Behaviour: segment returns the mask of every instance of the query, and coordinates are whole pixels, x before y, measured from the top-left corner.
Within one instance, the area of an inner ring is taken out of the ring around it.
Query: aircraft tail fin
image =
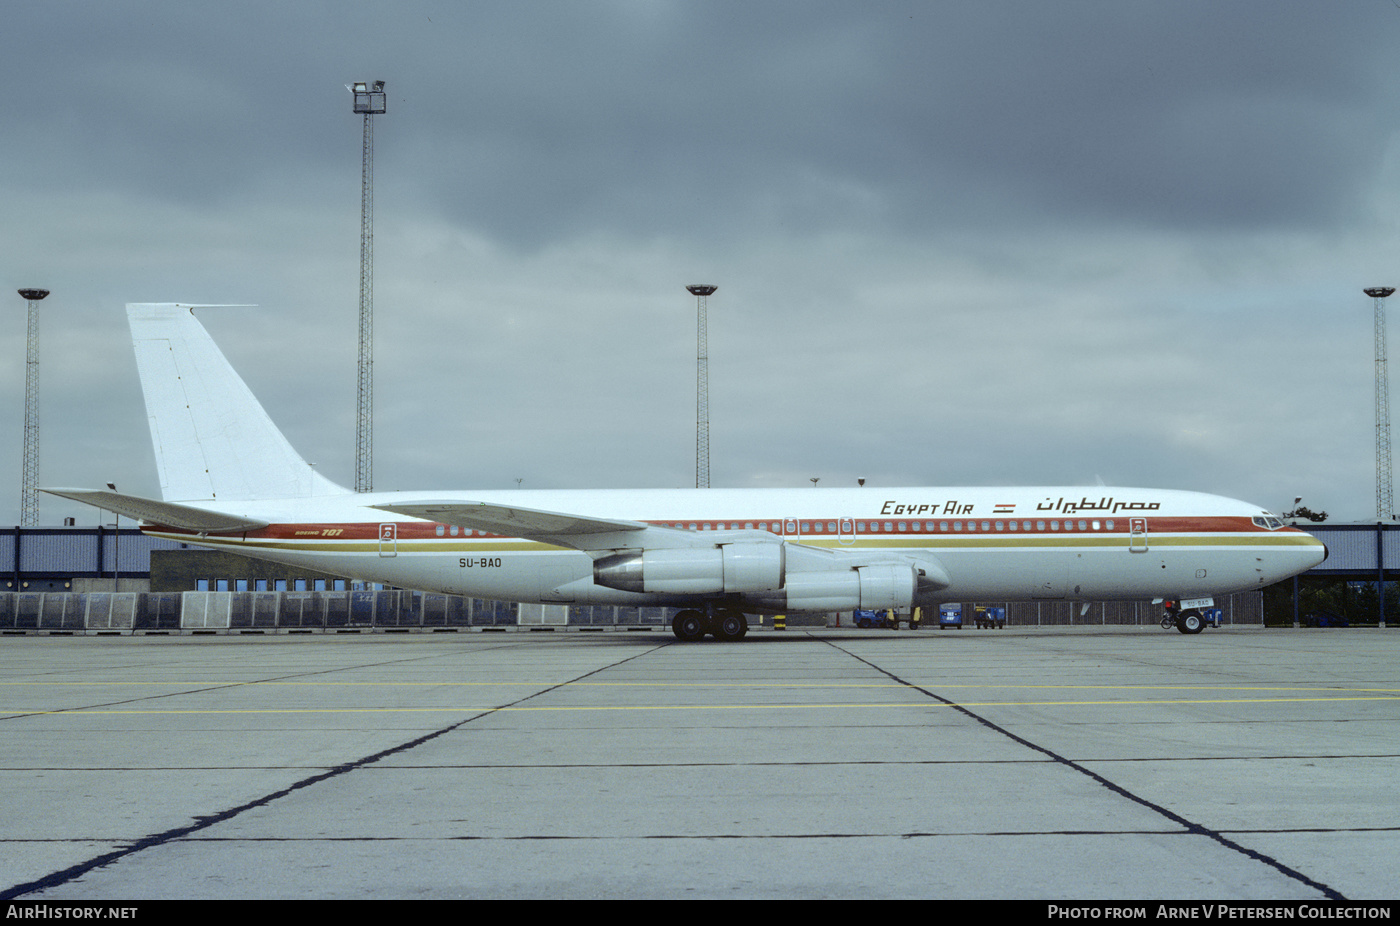
[[[319,475],[294,450],[197,319],[190,304],[129,304],[127,310],[164,500],[169,502],[293,498],[345,494],[348,490]]]

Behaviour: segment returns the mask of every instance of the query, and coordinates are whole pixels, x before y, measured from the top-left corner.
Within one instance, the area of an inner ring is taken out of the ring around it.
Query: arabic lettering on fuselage
[[[1110,497],[1093,500],[1083,497],[1078,501],[1061,498],[1053,500],[1049,498],[1035,507],[1038,512],[1052,512],[1068,515],[1085,512],[1100,512],[1110,514],[1122,512],[1140,512],[1159,511],[1160,502],[1122,501]],[[958,500],[950,500],[940,503],[900,502],[896,500],[888,500],[883,503],[880,516],[966,516],[975,514],[975,503],[965,503]],[[1005,503],[993,505],[995,514],[1014,514],[1016,505]]]
[[[1053,501],[1048,498],[1037,506],[1037,511],[1052,511],[1067,514],[1073,514],[1081,512],[1094,512],[1117,513],[1123,511],[1156,511],[1160,509],[1160,502],[1118,501],[1112,497],[1091,500],[1086,497],[1077,502],[1072,500],[1067,501],[1062,497]]]

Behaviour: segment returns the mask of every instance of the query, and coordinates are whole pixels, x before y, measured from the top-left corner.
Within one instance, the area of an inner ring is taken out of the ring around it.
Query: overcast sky
[[[1394,0],[746,2],[63,2],[0,0],[7,40],[0,62],[7,128],[0,136],[0,284],[13,310],[0,348],[0,524],[18,524],[25,358],[22,287],[43,286],[41,484],[159,493],[123,306],[134,301],[258,304],[200,315],[294,445],[330,479],[354,484],[361,129],[346,83],[386,80],[389,112],[375,120],[375,489],[685,487],[695,483],[695,302],[683,286],[708,281],[712,484],[716,486],[896,485],[1125,484],[1208,491],[1282,510],[1297,496],[1340,521],[1375,518],[1373,307],[1362,287],[1400,284],[1400,7]],[[40,521],[96,523],[93,509],[44,496]]]

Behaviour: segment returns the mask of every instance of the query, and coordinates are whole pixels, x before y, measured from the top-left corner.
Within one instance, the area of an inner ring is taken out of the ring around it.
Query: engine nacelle
[[[917,588],[918,571],[913,565],[891,564],[861,566],[855,570],[788,573],[783,595],[763,596],[764,604],[796,611],[830,612],[855,610],[904,609],[911,609]]]
[[[895,609],[908,609],[912,607],[918,584],[918,569],[911,565],[884,564],[861,567],[857,571],[860,577],[860,608],[864,610]]]
[[[614,554],[594,561],[594,581],[599,585],[634,592],[690,594],[751,593],[780,590],[784,585],[786,566],[785,546],[780,543],[733,543],[710,548],[652,549]]]

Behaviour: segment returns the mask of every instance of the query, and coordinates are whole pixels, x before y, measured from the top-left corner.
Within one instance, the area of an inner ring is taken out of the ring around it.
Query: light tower
[[[696,459],[696,488],[710,488],[709,461],[708,369],[707,328],[707,298],[717,291],[717,286],[706,284],[687,285],[687,290],[697,297],[697,436]]]
[[[362,153],[362,203],[360,261],[360,285],[356,457],[356,492],[370,492],[372,488],[373,338],[373,115],[386,113],[386,97],[383,80],[348,84],[354,98],[354,112],[364,114]]]
[[[37,490],[40,440],[39,397],[39,304],[50,292],[45,289],[21,289],[17,291],[27,302],[27,341],[25,409],[20,527],[36,527],[38,520],[38,494]]]
[[[1376,515],[1378,520],[1387,521],[1393,517],[1393,484],[1392,480],[1386,326],[1384,300],[1395,292],[1395,287],[1374,287],[1364,289],[1365,294],[1373,298],[1374,310],[1374,322],[1376,437]]]

